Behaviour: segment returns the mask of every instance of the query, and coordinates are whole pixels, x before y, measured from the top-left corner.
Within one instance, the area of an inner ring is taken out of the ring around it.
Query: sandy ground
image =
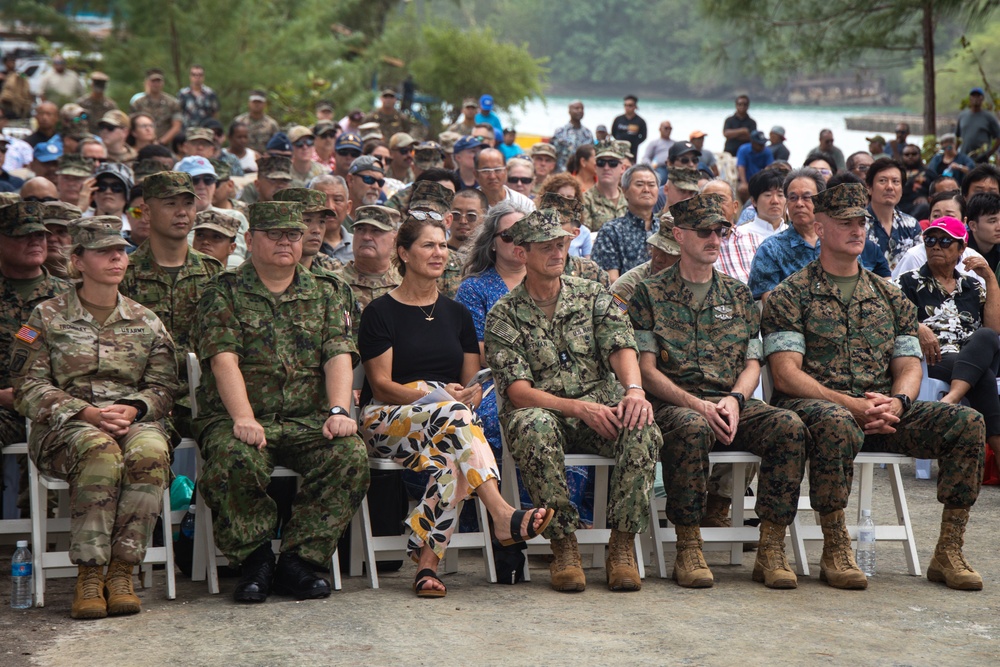
[[[587,569],[589,588],[583,594],[560,594],[549,589],[547,567],[533,557],[532,582],[510,586],[487,584],[478,555],[463,555],[458,573],[444,577],[450,593],[442,600],[417,600],[409,589],[414,566],[381,578],[382,589],[370,591],[364,578],[345,578],[345,588],[326,600],[303,602],[273,596],[265,605],[237,606],[229,598],[235,580],[222,580],[223,595],[209,596],[204,586],[178,575],[178,599],[166,601],[161,572],[153,588],[139,592],[145,606],[140,616],[81,623],[69,618],[73,580],[51,580],[45,609],[10,611],[6,578],[0,584],[0,661],[3,667],[97,665],[542,665],[988,665],[1000,658],[1000,555],[996,528],[1000,502],[1000,487],[984,487],[971,521],[965,553],[985,578],[984,592],[958,592],[907,574],[901,545],[881,542],[877,548],[879,571],[867,591],[836,591],[818,581],[819,546],[808,549],[812,574],[795,591],[772,591],[750,581],[754,553],[745,554],[742,567],[724,564],[724,554],[707,555],[718,583],[712,590],[686,590],[656,576],[655,567],[647,564],[647,579],[640,593],[612,593],[606,589],[603,568]],[[915,481],[911,467],[904,467],[904,477],[924,572],[936,542],[940,513],[933,481]],[[892,516],[887,470],[875,470],[875,517]],[[811,512],[802,522],[813,523]]]

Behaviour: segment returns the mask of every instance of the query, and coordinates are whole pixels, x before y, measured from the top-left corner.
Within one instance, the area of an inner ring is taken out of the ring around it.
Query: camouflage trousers
[[[804,472],[807,431],[801,420],[792,412],[774,408],[760,401],[750,399],[742,410],[735,438],[728,448],[737,451],[749,451],[761,457],[756,509],[759,518],[782,526],[791,524],[796,514],[801,482]],[[660,456],[666,495],[666,515],[671,522],[680,526],[698,526],[702,518],[709,475],[709,451],[726,447],[717,441],[706,419],[695,410],[664,404],[655,413],[656,422],[660,426],[664,443]]]
[[[117,439],[86,422],[72,419],[56,431],[36,424],[29,439],[29,453],[41,473],[67,481],[70,487],[71,528],[69,555],[72,562],[82,565],[104,565],[115,559],[134,564],[142,563],[152,530],[162,507],[163,493],[169,478],[169,443],[161,423],[134,423],[126,435]]]
[[[821,400],[779,398],[776,404],[797,413],[810,431],[806,449],[809,462],[810,496],[812,509],[823,514],[846,508],[853,480],[854,458],[860,450],[897,453],[919,458],[939,460],[937,495],[939,502],[954,508],[969,508],[976,502],[982,480],[984,460],[985,422],[979,413],[967,407],[934,402],[915,402],[896,426],[894,434],[866,436],[847,409],[833,403]]]
[[[660,430],[654,425],[633,430],[622,429],[615,440],[606,440],[580,420],[566,418],[552,411],[539,408],[523,408],[501,416],[507,443],[521,473],[522,480],[535,506],[552,507],[557,514],[543,535],[549,539],[558,539],[573,533],[579,524],[579,514],[570,501],[565,474],[564,454],[594,454],[616,459],[612,473],[607,515],[608,527],[631,533],[640,533],[647,530],[649,522],[649,500],[655,476],[656,454],[662,444]]]
[[[733,464],[713,464],[707,486],[709,494],[731,499],[733,494]],[[759,464],[746,464],[744,479],[742,483],[742,490],[748,489],[759,471]],[[738,496],[741,488],[740,482],[736,481],[735,488]]]
[[[328,441],[321,432],[324,419],[260,420],[268,445],[262,450],[244,443],[233,435],[233,422],[229,418],[213,422],[200,433],[199,446],[206,463],[196,485],[209,506],[215,511],[214,530],[217,547],[234,563],[241,563],[256,549],[273,538],[278,521],[278,506],[266,492],[275,464],[287,467],[302,475],[290,521],[282,527],[281,551],[295,553],[314,565],[327,566],[341,536],[357,510],[368,488],[370,476],[364,444],[357,435]]]

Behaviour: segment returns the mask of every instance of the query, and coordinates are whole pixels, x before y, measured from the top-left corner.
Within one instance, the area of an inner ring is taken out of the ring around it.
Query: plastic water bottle
[[[195,521],[196,505],[190,505],[187,512],[183,518],[180,527],[180,532],[183,537],[193,540],[195,531]]]
[[[11,602],[11,609],[27,609],[32,607],[32,600],[33,575],[32,566],[32,556],[29,550],[27,541],[22,540],[16,542],[16,548],[11,563],[11,579],[12,583]]]
[[[867,577],[873,577],[876,573],[876,549],[875,526],[871,514],[871,510],[866,509],[862,511],[862,522],[858,529],[857,540],[856,560],[859,567]]]

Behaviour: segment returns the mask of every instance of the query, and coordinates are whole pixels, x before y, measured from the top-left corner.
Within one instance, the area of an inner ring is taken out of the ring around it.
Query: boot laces
[[[133,594],[132,585],[132,565],[125,563],[117,562],[109,571],[105,584],[113,595],[128,595]]]
[[[555,565],[557,570],[563,570],[578,565],[579,558],[573,544],[567,542],[561,546],[563,547],[555,551]]]
[[[103,581],[102,571],[102,567],[93,567],[85,570],[82,582],[82,591],[84,599],[96,598],[101,597],[101,593]]]
[[[700,569],[708,569],[707,563],[704,558],[701,548],[691,547],[681,550],[678,554],[685,569],[690,571]]]
[[[625,539],[620,539],[609,549],[609,559],[612,564],[628,567],[636,566],[633,553],[631,540]]]

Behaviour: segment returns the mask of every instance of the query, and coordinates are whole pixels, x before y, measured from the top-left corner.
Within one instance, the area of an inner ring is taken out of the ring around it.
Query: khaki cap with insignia
[[[124,112],[118,109],[112,109],[105,113],[100,120],[98,124],[104,124],[119,128],[124,128],[129,127],[130,123],[129,116]]]
[[[331,208],[327,206],[327,200],[326,195],[322,192],[305,188],[286,188],[275,193],[272,201],[289,202],[297,202],[303,205],[303,213],[308,213],[325,212],[336,213]]]
[[[697,193],[699,191],[698,182],[702,177],[701,173],[695,169],[689,169],[677,167],[671,167],[668,172],[668,182],[670,182],[679,189]]]
[[[571,223],[578,227],[582,222],[583,203],[578,199],[563,196],[555,192],[548,192],[543,194],[538,204],[538,208],[545,209],[553,209],[559,213],[562,224]]]
[[[77,207],[71,204],[61,201],[44,203],[43,222],[46,224],[52,224],[68,226],[70,222],[79,219],[82,215],[82,211]]]
[[[676,227],[688,228],[698,230],[714,229],[721,225],[727,227],[732,227],[731,221],[726,218],[722,207],[724,200],[723,195],[703,193],[670,206],[670,211]]]
[[[211,144],[215,144],[215,135],[212,129],[203,127],[195,127],[190,129],[186,133],[186,141],[204,141]]]
[[[438,182],[430,181],[418,181],[413,184],[409,201],[408,208],[412,209],[422,205],[431,205],[444,207],[443,211],[450,211],[455,193]]]
[[[371,205],[359,207],[355,212],[355,216],[354,225],[356,229],[358,225],[370,225],[383,231],[396,231],[396,226],[395,217],[398,212],[383,206]]]
[[[257,159],[258,175],[272,179],[283,179],[292,180],[291,170],[292,166],[290,158],[279,156],[266,156]]]
[[[249,230],[254,231],[265,231],[275,229],[288,229],[306,231],[307,227],[302,221],[303,206],[298,202],[258,202],[250,205],[248,213],[249,221]]]
[[[15,237],[25,236],[34,233],[47,231],[43,224],[44,214],[44,204],[37,202],[28,202],[20,201],[0,207],[0,235]]]
[[[657,232],[651,235],[647,239],[647,243],[673,256],[680,256],[680,247],[673,234],[673,230],[675,225],[674,220],[668,210],[661,214],[659,221],[660,226]]]
[[[93,216],[95,217],[81,219],[69,227],[73,248],[81,247],[85,249],[98,249],[110,247],[128,247],[128,243],[122,236],[122,219],[117,216]]]
[[[550,143],[540,142],[531,146],[530,153],[531,157],[542,155],[557,159],[557,154],[555,149]]]
[[[534,211],[514,224],[507,231],[513,243],[519,245],[527,243],[545,242],[554,239],[573,236],[573,234],[563,229],[558,211],[551,209],[542,209]]]
[[[195,194],[191,177],[188,173],[177,171],[165,171],[148,175],[143,182],[143,199],[162,199],[181,194]]]
[[[227,237],[235,239],[239,228],[240,222],[238,218],[212,209],[208,209],[197,214],[193,231],[204,229],[215,231]]]
[[[621,159],[624,157],[616,140],[612,139],[605,139],[604,141],[600,141],[596,146],[595,158],[607,157]]]
[[[850,219],[865,216],[869,200],[867,188],[859,183],[846,183],[821,191],[812,197],[814,213],[822,213],[836,219]]]
[[[90,178],[93,174],[93,163],[88,159],[78,154],[65,154],[58,159],[56,175],[67,175],[85,178]]]

